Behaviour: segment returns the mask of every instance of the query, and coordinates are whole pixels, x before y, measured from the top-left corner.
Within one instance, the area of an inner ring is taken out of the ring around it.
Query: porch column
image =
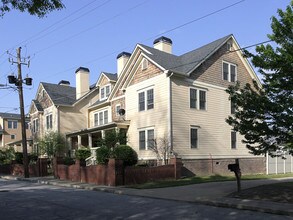
[[[88,142],[89,148],[92,148],[93,147],[92,142],[92,135],[90,132],[88,135]]]
[[[81,148],[81,135],[79,135],[77,136],[78,140],[78,149]]]
[[[67,139],[67,143],[70,151],[72,150],[72,137],[68,137]]]
[[[101,136],[104,140],[105,136],[105,131],[103,130],[101,130]]]

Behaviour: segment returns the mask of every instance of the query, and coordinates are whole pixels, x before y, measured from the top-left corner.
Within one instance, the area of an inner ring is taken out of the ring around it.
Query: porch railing
[[[86,160],[86,166],[95,165],[96,165],[96,150],[100,147],[96,147],[94,148],[90,148],[91,154],[91,156],[87,158],[86,158],[85,162]]]

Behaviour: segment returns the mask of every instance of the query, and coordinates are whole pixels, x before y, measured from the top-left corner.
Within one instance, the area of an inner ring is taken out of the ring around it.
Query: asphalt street
[[[28,182],[0,179],[0,220],[33,220],[38,219],[47,220],[73,220],[78,219],[82,220],[99,219],[170,219],[235,219],[239,220],[244,219],[264,219],[268,220],[273,219],[293,219],[292,217],[269,214],[265,213],[208,206],[185,202],[141,197],[115,194],[77,189],[65,188],[58,186],[44,185]]]

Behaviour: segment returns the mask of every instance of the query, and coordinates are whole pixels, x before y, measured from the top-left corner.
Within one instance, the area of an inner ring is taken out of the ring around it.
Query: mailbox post
[[[241,190],[241,170],[239,166],[239,159],[235,159],[235,163],[233,164],[228,164],[228,169],[235,174],[237,182],[237,191],[240,192]]]

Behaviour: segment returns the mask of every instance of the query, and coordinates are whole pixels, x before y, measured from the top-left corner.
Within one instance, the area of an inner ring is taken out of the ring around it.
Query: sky
[[[277,16],[277,9],[285,9],[291,0],[124,0],[92,0],[74,1],[66,0],[62,2],[67,7],[62,10],[52,12],[41,18],[16,11],[11,11],[0,18],[0,85],[8,84],[7,76],[12,74],[17,75],[17,64],[12,65],[8,59],[16,61],[16,49],[21,46],[21,55],[25,58],[30,57],[30,66],[22,65],[22,74],[24,79],[27,75],[33,79],[33,86],[24,86],[24,98],[25,112],[28,113],[31,102],[35,97],[40,82],[46,82],[58,84],[61,80],[68,80],[71,86],[75,86],[75,71],[79,66],[90,68],[90,84],[95,83],[102,71],[116,74],[117,68],[116,56],[123,51],[132,52],[138,42],[152,47],[154,39],[164,35],[173,41],[173,54],[180,55],[232,33],[241,47],[253,45],[268,40],[267,34],[271,34],[271,16]],[[19,102],[17,90],[4,86],[0,86],[0,112],[19,113]],[[250,50],[254,50],[253,46]]]

